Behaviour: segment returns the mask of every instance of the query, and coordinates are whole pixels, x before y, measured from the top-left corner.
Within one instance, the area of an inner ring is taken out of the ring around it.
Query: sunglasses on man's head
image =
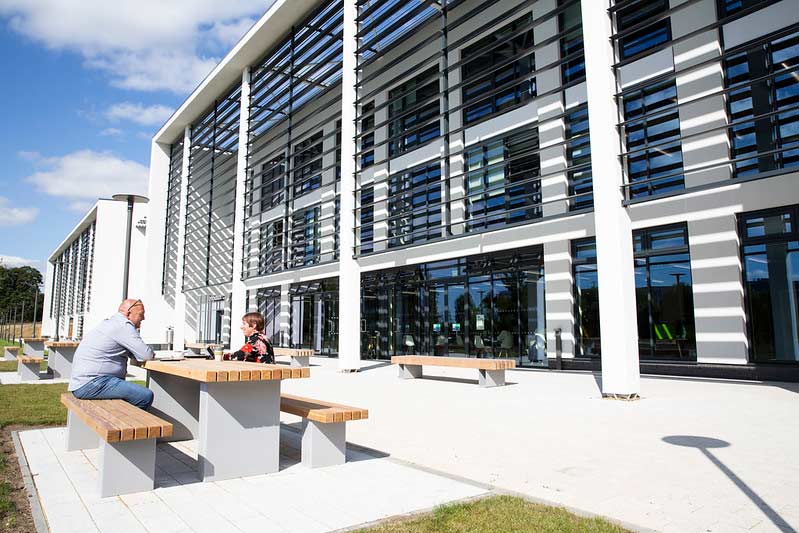
[[[137,300],[132,304],[130,305],[127,311],[129,314],[133,307],[134,307],[137,305],[142,304],[141,300]]]

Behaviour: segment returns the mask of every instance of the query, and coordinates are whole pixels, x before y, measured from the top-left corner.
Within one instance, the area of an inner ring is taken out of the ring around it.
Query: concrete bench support
[[[67,343],[60,343],[63,344],[53,343],[49,346],[48,367],[52,372],[55,378],[67,379],[70,378],[75,353],[78,343],[70,346],[66,346]]]
[[[308,356],[295,355],[290,357],[290,367],[308,367],[310,364],[310,357]]]
[[[493,370],[479,369],[479,387],[488,387],[505,386],[505,370]]]
[[[32,361],[24,361],[21,357],[18,361],[18,366],[17,370],[21,381],[38,381],[40,378],[40,366],[42,360],[36,359]]]
[[[423,378],[423,367],[420,365],[413,365],[399,364],[399,377],[403,379],[408,379]]]
[[[45,343],[46,339],[23,339],[23,355],[31,357],[44,357]]]
[[[71,411],[68,411],[66,437],[66,451],[74,451],[98,448],[100,439],[96,432],[85,423]]]
[[[302,427],[301,450],[301,460],[303,465],[310,468],[316,468],[344,464],[346,459],[346,430],[344,422],[336,423],[319,423],[303,418]]]
[[[8,361],[12,361],[16,360],[19,352],[19,347],[13,346],[4,346],[4,359]]]
[[[155,472],[156,440],[148,439],[109,443],[104,441],[100,447],[99,492],[102,498],[123,494],[150,491],[154,489]]]

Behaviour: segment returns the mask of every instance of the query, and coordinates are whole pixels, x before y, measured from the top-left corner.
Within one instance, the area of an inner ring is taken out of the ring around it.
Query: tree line
[[[3,321],[12,319],[16,308],[17,322],[22,321],[22,305],[24,301],[24,321],[30,322],[34,320],[34,305],[38,293],[38,303],[36,313],[36,322],[42,319],[44,295],[38,290],[43,280],[41,272],[31,266],[13,267],[8,267],[0,263],[0,317]]]

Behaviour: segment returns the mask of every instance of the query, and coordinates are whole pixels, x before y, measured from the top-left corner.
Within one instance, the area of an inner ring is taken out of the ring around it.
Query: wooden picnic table
[[[148,386],[154,393],[154,401],[151,412],[173,424],[173,436],[168,440],[181,440],[196,439],[200,474],[203,482],[276,472],[279,468],[280,402],[280,385],[282,380],[310,377],[310,369],[247,362],[186,359],[180,361],[164,361],[152,360],[144,363]]]

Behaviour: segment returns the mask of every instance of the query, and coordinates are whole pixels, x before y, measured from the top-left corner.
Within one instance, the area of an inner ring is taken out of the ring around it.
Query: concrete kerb
[[[29,468],[17,431],[12,431],[11,435],[18,461],[23,480],[24,485],[30,507],[35,529],[39,533],[49,533],[49,528],[39,500],[38,493]]]

